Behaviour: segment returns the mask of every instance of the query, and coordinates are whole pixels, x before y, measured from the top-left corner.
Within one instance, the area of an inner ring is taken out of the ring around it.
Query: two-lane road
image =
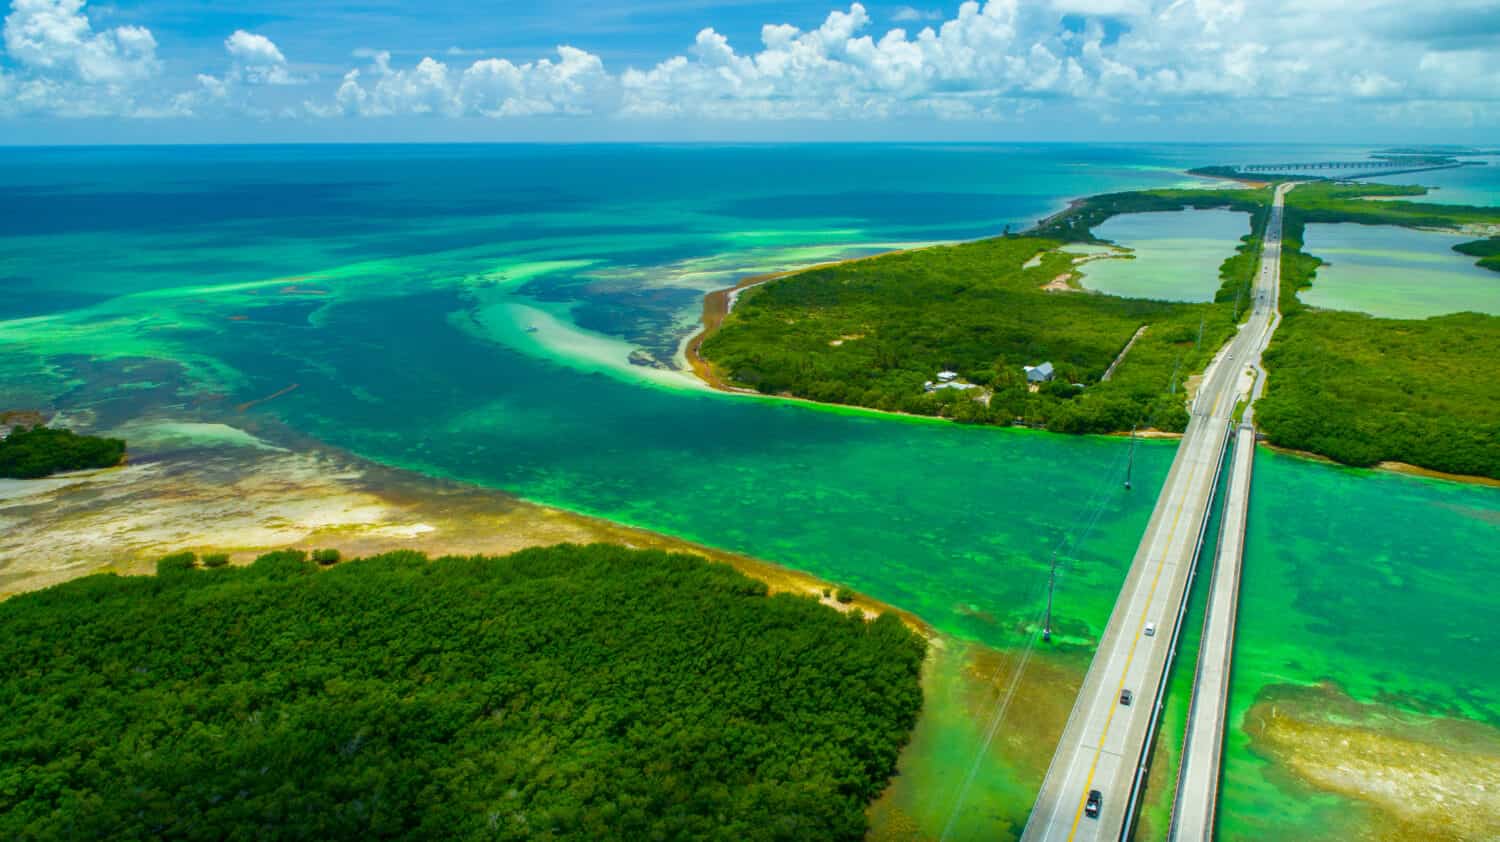
[[[1145,762],[1157,721],[1157,708],[1176,643],[1187,592],[1209,514],[1230,425],[1247,366],[1256,366],[1275,326],[1283,197],[1289,185],[1277,189],[1266,229],[1261,267],[1255,279],[1251,315],[1215,360],[1193,402],[1190,421],[1067,724],[1022,838],[1027,842],[1119,839],[1127,831],[1145,774]],[[1102,795],[1098,817],[1087,816],[1087,800],[1094,789]],[[1125,690],[1133,697],[1128,705],[1121,701]]]

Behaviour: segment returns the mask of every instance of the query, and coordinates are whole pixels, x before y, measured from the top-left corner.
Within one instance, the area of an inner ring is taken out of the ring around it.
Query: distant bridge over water
[[[1292,163],[1248,164],[1235,167],[1242,172],[1279,172],[1310,170],[1350,169],[1382,169],[1396,167],[1415,167],[1432,168],[1457,165],[1452,159],[1417,159],[1392,159],[1357,161],[1332,161]]]
[[[1394,175],[1470,166],[1484,166],[1484,161],[1462,161],[1448,156],[1405,156],[1394,155],[1359,161],[1321,161],[1282,163],[1257,163],[1218,167],[1207,167],[1191,171],[1198,174],[1244,178],[1258,176],[1282,176],[1327,179],[1343,179]],[[1325,171],[1328,175],[1314,175]]]

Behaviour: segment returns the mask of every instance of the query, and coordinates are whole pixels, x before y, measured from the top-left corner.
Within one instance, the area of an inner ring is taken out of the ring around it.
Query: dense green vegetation
[[[703,342],[702,353],[734,381],[767,393],[986,423],[1026,423],[1066,432],[1124,431],[1138,424],[1179,431],[1187,424],[1182,385],[1231,334],[1252,279],[1264,224],[1266,190],[1196,191],[1172,190],[1095,196],[1044,222],[1037,236],[1009,237],[894,254],[803,272],[747,291],[720,330]],[[1043,290],[1045,284],[1073,269],[1072,257],[1057,250],[1063,241],[1094,240],[1089,229],[1117,213],[1225,206],[1252,212],[1252,229],[1223,267],[1214,304],[1185,304]],[[984,390],[924,392],[922,385],[947,368]],[[1035,393],[1028,391],[1023,366],[1052,361],[1058,378]],[[1100,381],[1110,364],[1142,326],[1148,326],[1109,381]]]
[[[1325,455],[1347,464],[1368,465],[1389,459],[1454,473],[1500,477],[1500,318],[1471,312],[1421,320],[1381,319],[1357,313],[1309,309],[1295,293],[1313,283],[1321,260],[1302,251],[1305,226],[1309,221],[1422,226],[1447,226],[1500,219],[1495,209],[1358,199],[1362,195],[1415,195],[1423,188],[1376,185],[1302,185],[1289,194],[1284,226],[1281,307],[1285,316],[1264,358],[1270,375],[1265,396],[1257,403],[1256,421],[1272,443]]]
[[[1348,464],[1368,465],[1389,459],[1454,473],[1500,477],[1500,318],[1470,313],[1416,320],[1380,319],[1357,313],[1301,309],[1286,315],[1264,359],[1270,374],[1266,395],[1256,404],[1256,420],[1272,443],[1322,454]]]
[[[1187,418],[1174,384],[1200,369],[1231,332],[1252,279],[1261,246],[1269,190],[1165,190],[1095,196],[1045,221],[1032,234],[893,255],[805,272],[751,290],[701,350],[731,379],[764,392],[988,423],[1027,423],[1067,432],[1114,431],[1139,423],[1179,431]],[[1286,316],[1265,358],[1273,374],[1255,417],[1272,442],[1358,465],[1393,459],[1449,472],[1500,476],[1500,319],[1470,313],[1417,322],[1313,310],[1302,305],[1296,292],[1312,283],[1321,260],[1301,250],[1304,225],[1313,221],[1436,227],[1500,223],[1500,210],[1361,197],[1417,197],[1426,192],[1418,186],[1316,182],[1290,192],[1285,217],[1281,308]],[[1213,305],[1189,305],[1043,291],[1041,286],[1071,268],[1070,259],[1055,250],[1068,241],[1097,241],[1091,230],[1114,214],[1186,208],[1226,207],[1252,212],[1252,230],[1221,268],[1221,285]],[[987,406],[962,390],[923,391],[922,384],[946,368],[993,393]],[[1027,391],[1021,366],[1051,360],[1059,378],[1034,393]],[[1457,249],[1500,269],[1500,238],[1463,243]],[[1141,325],[1150,325],[1110,381],[1099,382],[1109,363]],[[1040,263],[1028,269],[1023,264],[1040,254]]]
[[[925,645],[892,615],[869,622],[787,594],[767,598],[765,585],[697,557],[596,545],[529,550],[510,556],[439,559],[404,552],[319,568],[299,552],[270,553],[248,567],[199,568],[190,554],[162,560],[157,577],[92,576],[0,604],[0,837],[8,839],[862,839],[865,804],[883,788],[921,705],[918,676]]]
[[[124,457],[126,446],[124,440],[81,435],[68,430],[50,428],[38,425],[30,428],[16,428],[0,441],[0,478],[34,479],[65,471],[111,467],[120,463]]]

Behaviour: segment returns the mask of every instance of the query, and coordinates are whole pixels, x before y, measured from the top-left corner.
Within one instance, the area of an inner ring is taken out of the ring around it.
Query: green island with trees
[[[1270,190],[1248,189],[1158,190],[1105,194],[1081,200],[1022,235],[902,252],[800,272],[747,290],[719,329],[702,341],[701,355],[731,382],[764,393],[993,424],[1023,423],[1062,432],[1118,432],[1139,425],[1180,432],[1188,421],[1180,382],[1202,369],[1235,328],[1258,261]],[[1301,185],[1288,196],[1283,235],[1282,322],[1265,357],[1270,380],[1255,417],[1271,443],[1363,466],[1391,460],[1451,473],[1500,477],[1500,317],[1470,313],[1404,321],[1306,307],[1296,293],[1312,283],[1320,260],[1300,249],[1308,221],[1450,229],[1500,223],[1500,209],[1443,205],[1406,200],[1426,194],[1425,187],[1324,181]],[[1221,268],[1221,285],[1213,303],[1186,304],[1044,290],[1049,281],[1074,269],[1067,243],[1101,243],[1092,230],[1115,214],[1227,207],[1251,213],[1250,230]],[[1489,236],[1453,247],[1500,272],[1500,238]],[[1052,361],[1058,377],[1034,392],[1027,389],[1022,366]],[[969,390],[923,388],[941,369],[981,388],[987,404]],[[1107,382],[1102,375],[1140,327],[1148,325]]]
[[[226,566],[221,555],[167,557],[154,576],[95,575],[0,602],[0,836],[9,839],[722,839],[726,840],[863,839],[866,805],[885,787],[922,704],[919,676],[926,643],[891,614],[870,621],[791,594],[768,596],[765,584],[695,556],[602,545],[563,545],[497,557],[428,558],[404,551],[341,564],[336,552],[275,551],[244,567]]]
[[[1453,249],[1459,253],[1480,258],[1475,264],[1479,266],[1494,271],[1500,272],[1500,236],[1496,236],[1453,245]]]
[[[1183,385],[1190,374],[1203,368],[1244,314],[1264,226],[1267,190],[1163,190],[1100,196],[1085,200],[1044,222],[1035,232],[897,253],[805,271],[747,290],[719,329],[703,341],[700,354],[735,383],[766,393],[990,424],[1021,423],[1064,432],[1113,432],[1139,425],[1180,432],[1187,424]],[[1061,249],[1067,241],[1097,242],[1090,229],[1117,213],[1181,210],[1192,207],[1225,207],[1250,212],[1247,235],[1221,268],[1221,284],[1212,303],[1186,303],[1127,298],[1047,287],[1075,271],[1075,256]],[[941,370],[951,370],[982,392],[923,388]],[[1034,392],[1029,390],[1023,366],[1051,362],[1057,376]],[[1102,378],[1128,345],[1129,351],[1107,381]]]
[[[27,479],[42,478],[58,472],[112,467],[121,463],[125,455],[126,443],[120,439],[81,435],[65,429],[58,429],[37,425],[30,427],[16,427],[0,440],[0,478]]]

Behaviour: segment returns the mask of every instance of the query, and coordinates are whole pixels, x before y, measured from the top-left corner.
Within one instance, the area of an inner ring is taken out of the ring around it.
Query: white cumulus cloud
[[[517,64],[498,58],[480,59],[459,72],[433,57],[425,57],[410,69],[392,66],[389,52],[376,53],[369,68],[351,70],[345,75],[335,95],[338,113],[371,116],[406,114],[505,117],[545,114],[573,114],[596,113],[612,109],[615,80],[606,72],[601,59],[590,53],[565,45],[557,48],[557,60],[545,59]]]
[[[289,72],[286,59],[276,44],[267,37],[242,30],[237,30],[223,43],[232,61],[230,76],[254,84],[264,84],[281,85],[296,84],[301,81]]]
[[[123,26],[96,32],[84,12],[82,0],[14,0],[2,26],[5,51],[15,66],[13,74],[0,69],[0,113],[10,115],[40,113],[79,117],[120,114],[144,116],[149,111],[136,100],[141,84],[159,74],[162,65],[156,55],[156,40],[148,29],[137,26]]]
[[[4,41],[8,54],[27,69],[47,75],[70,76],[89,83],[119,83],[147,78],[159,71],[160,65],[155,54],[156,42],[150,31],[142,27],[124,26],[95,33],[83,12],[84,0],[14,0],[4,25]]]
[[[910,6],[900,6],[892,13],[892,20],[899,22],[916,22],[941,20],[944,16],[942,12],[935,10],[919,10]]]
[[[0,67],[0,113],[153,116],[236,112],[262,116],[418,116],[513,119],[545,115],[583,115],[630,120],[883,120],[1034,119],[1059,102],[1100,121],[1222,123],[1363,125],[1367,120],[1448,120],[1459,126],[1494,124],[1500,111],[1500,51],[1487,47],[1500,25],[1500,0],[1454,0],[1456,13],[1438,16],[1402,0],[1364,0],[1356,10],[1344,0],[969,0],[946,14],[908,5],[893,10],[894,27],[879,27],[861,2],[831,10],[811,29],[773,20],[761,27],[758,43],[734,43],[714,26],[701,28],[682,50],[652,63],[611,67],[586,49],[563,45],[547,57],[528,60],[451,47],[412,63],[393,61],[390,51],[356,50],[361,63],[291,106],[284,86],[318,81],[312,73],[297,74],[279,46],[265,35],[237,29],[222,40],[228,66],[181,67],[165,80],[154,34],[139,25],[95,29],[81,0],[11,0]]]

